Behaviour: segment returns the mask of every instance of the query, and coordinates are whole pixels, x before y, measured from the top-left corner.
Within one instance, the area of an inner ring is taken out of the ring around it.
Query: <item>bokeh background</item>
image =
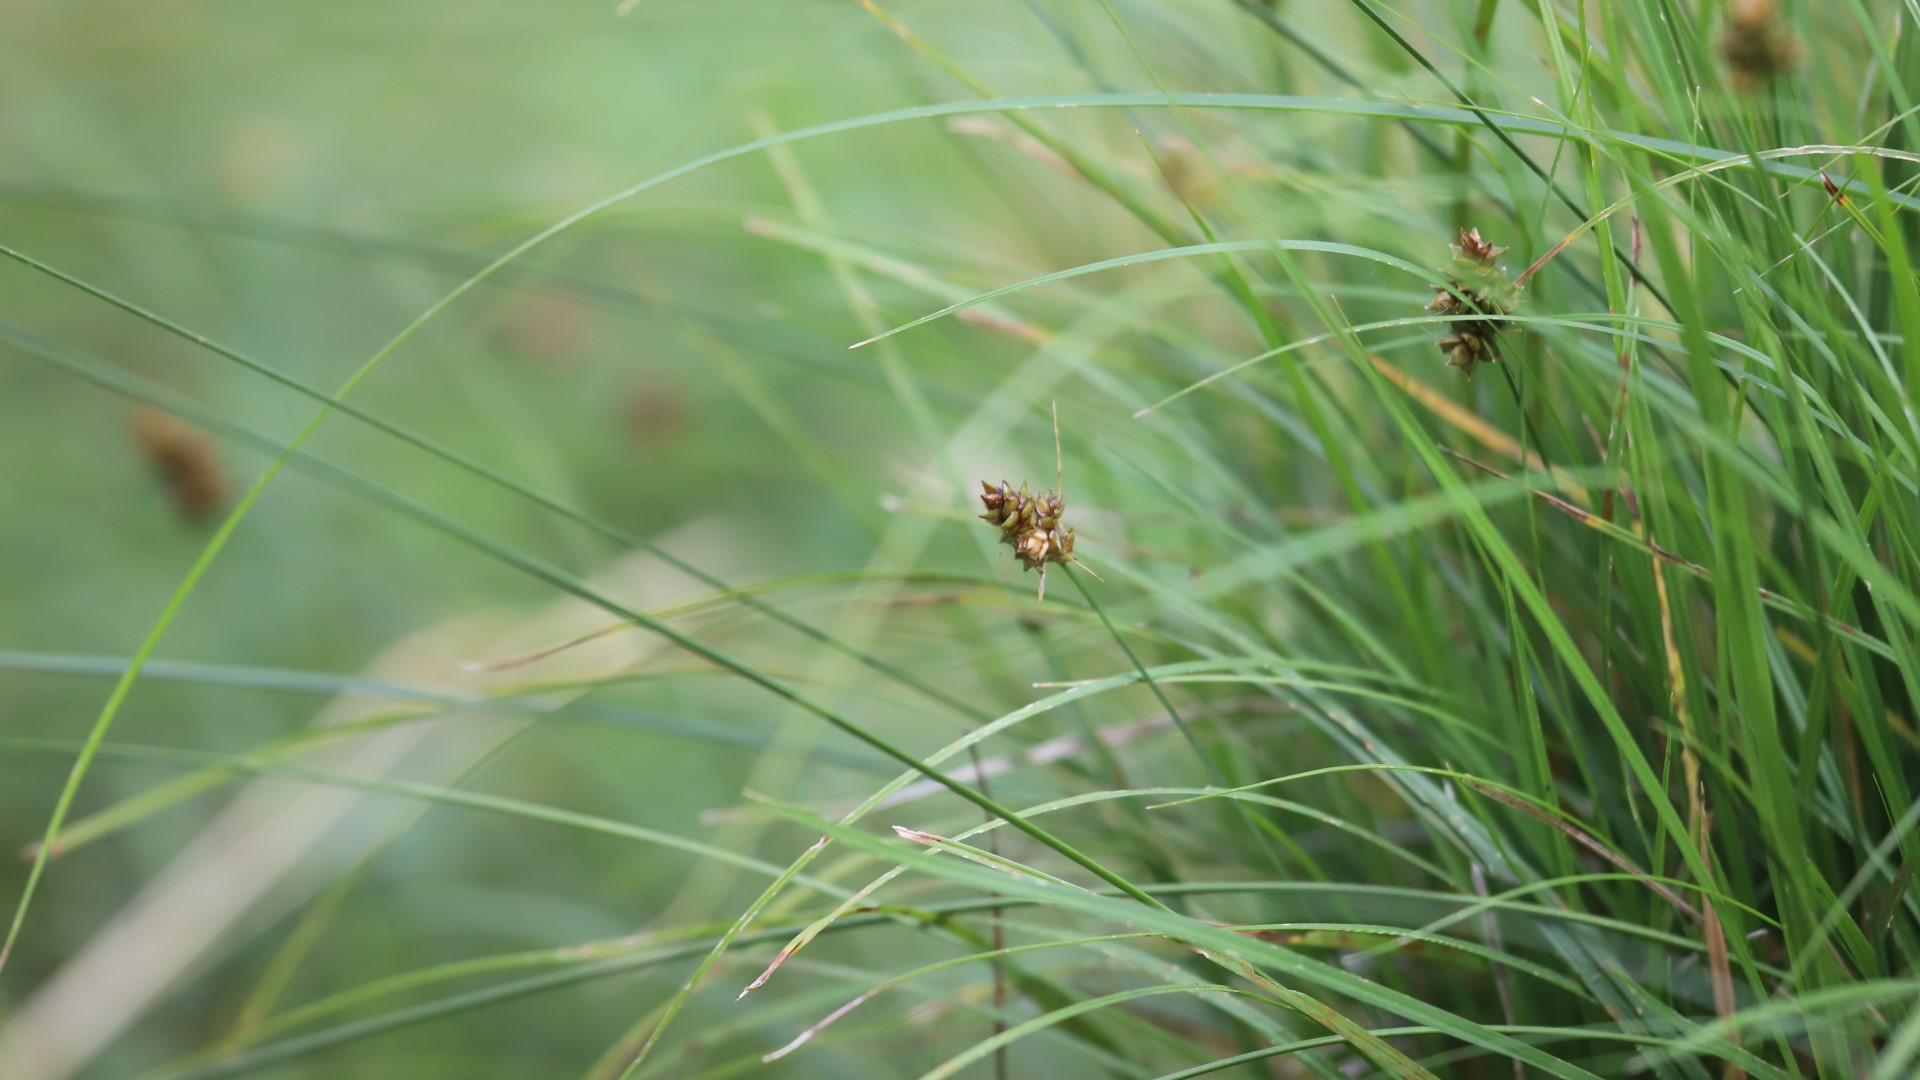
[[[789,159],[825,215],[808,221],[765,154],[726,162],[606,210],[465,297],[394,354],[352,400],[370,413],[499,469],[740,584],[825,575],[784,589],[779,602],[995,707],[1030,691],[1029,580],[964,524],[963,478],[1053,481],[1048,402],[1062,397],[1068,477],[1093,521],[1091,452],[1143,438],[1119,406],[1081,407],[1064,366],[1014,336],[934,328],[887,360],[846,347],[868,334],[818,254],[828,244],[868,259],[907,257],[951,296],[865,273],[861,294],[890,320],[1039,272],[1157,246],[1139,225],[1062,174],[999,118],[901,122],[793,146]],[[11,246],[328,392],[461,279],[533,231],[642,178],[766,133],[950,98],[959,88],[853,4],[812,0],[643,0],[622,14],[611,2],[322,4],[5,2],[0,90],[0,237]],[[20,851],[40,836],[80,736],[221,517],[272,458],[257,447],[184,429],[164,437],[201,444],[216,495],[196,506],[169,487],[166,454],[142,443],[142,405],[13,346],[25,341],[162,388],[269,439],[290,439],[315,403],[39,273],[0,265],[9,343],[4,362],[0,704],[14,751],[0,760],[0,850]],[[448,807],[411,820],[388,799],[363,794],[350,815],[299,845],[285,873],[202,866],[198,881],[261,897],[228,917],[168,907],[138,933],[211,937],[173,976],[82,1072],[128,1076],[225,1035],[315,894],[355,874],[285,991],[289,1003],[435,963],[732,917],[760,887],[722,874],[693,879],[694,856]],[[554,589],[352,492],[293,470],[275,480],[186,605],[112,730],[113,742],[233,754],[305,731],[336,702],[324,679],[377,670],[386,684],[468,688],[458,662],[513,656],[609,621],[574,609],[553,617]],[[489,718],[468,713],[372,773],[451,782],[791,858],[797,830],[715,832],[772,739],[793,768],[759,766],[767,793],[835,807],[894,771],[846,740],[672,652],[638,644],[586,664],[588,674],[643,673],[578,699],[587,715],[474,734]],[[284,1076],[547,1076],[582,1070],[685,973],[584,986],[382,1037]],[[334,416],[306,449],[509,545],[654,606],[704,589],[348,417]],[[52,863],[0,992],[17,1009],[222,817],[231,785],[185,801]],[[920,5],[922,24],[1009,94],[1084,91],[1090,81],[1023,4]],[[807,641],[724,611],[693,624],[904,739],[933,747],[962,730],[909,696],[858,685]],[[1152,12],[1174,62],[1220,88],[1272,81],[1264,49],[1218,49],[1230,13],[1193,5]],[[75,814],[111,807],[192,765],[105,757],[89,774]],[[938,1059],[915,1035],[879,1033],[876,1050],[791,1074],[894,1075],[900,1060]],[[1123,116],[1058,121],[1146,182],[1152,167]],[[952,575],[956,582],[908,588],[930,611],[889,617],[899,586],[853,587],[867,569]],[[881,931],[839,961],[893,962],[915,936]],[[902,379],[936,426],[932,450],[903,406]],[[120,951],[99,979],[132,982],[145,953]],[[0,894],[17,897],[28,864],[0,862]],[[727,1016],[726,993],[685,1024],[689,1033]],[[1068,30],[1100,32],[1087,13],[1060,12]],[[971,656],[1005,654],[984,685]],[[777,1024],[749,1050],[785,1041]]]

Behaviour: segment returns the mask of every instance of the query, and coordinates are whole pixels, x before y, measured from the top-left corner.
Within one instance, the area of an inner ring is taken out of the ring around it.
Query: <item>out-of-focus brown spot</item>
[[[684,392],[677,383],[662,379],[646,379],[637,384],[625,395],[624,414],[627,429],[636,442],[651,448],[672,442],[681,434],[687,424],[689,405]]]
[[[587,313],[583,304],[571,297],[556,293],[541,293],[530,298],[520,305],[511,317],[506,328],[508,338],[516,348],[527,356],[556,368],[577,366],[587,331]]]
[[[166,490],[177,511],[188,519],[199,520],[218,510],[225,500],[226,484],[214,442],[205,432],[155,408],[143,407],[133,416],[132,435],[136,446]]]
[[[1735,0],[1728,8],[1721,44],[1722,53],[1728,64],[1735,87],[1744,92],[1755,92],[1771,81],[1788,73],[1800,63],[1803,51],[1799,41],[1786,26],[1772,0]]]

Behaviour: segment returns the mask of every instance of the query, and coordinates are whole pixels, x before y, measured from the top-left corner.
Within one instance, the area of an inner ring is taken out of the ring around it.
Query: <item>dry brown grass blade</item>
[[[1523,463],[1526,468],[1539,471],[1547,468],[1538,454],[1524,449],[1517,441],[1468,410],[1455,403],[1448,395],[1419,380],[1377,356],[1369,356],[1379,372],[1439,419],[1486,449],[1509,460]],[[1574,482],[1556,467],[1550,473],[1563,490],[1582,502],[1591,501],[1585,488]]]
[[[1728,1022],[1738,1012],[1725,934],[1710,897],[1703,895],[1704,933],[1716,1017],[1725,1024],[1726,1037],[1736,1046],[1740,1045],[1738,1029]],[[1711,854],[1708,842],[1711,815],[1703,811],[1698,837],[1699,848],[1703,862],[1711,866]],[[1724,1080],[1745,1080],[1746,1072],[1729,1060],[1723,1074]]]
[[[1583,525],[1607,534],[1652,556],[1662,563],[1685,571],[1703,580],[1712,581],[1713,573],[1710,569],[1662,547],[1636,523],[1630,530],[1618,525],[1552,494],[1526,486],[1528,493]],[[1519,483],[1514,477],[1445,446],[1438,446],[1441,453],[1494,477]],[[1803,611],[1802,617],[1821,620],[1833,632],[1857,639],[1866,639],[1865,633],[1857,627],[1829,616]],[[1757,588],[1756,593],[1762,600],[1791,604],[1781,593],[1765,588]]]
[[[493,661],[466,660],[460,665],[464,670],[474,673],[495,673],[533,664],[621,631],[635,628],[636,624],[630,621],[620,621],[570,638],[566,640],[528,653]]]
[[[1703,913],[1661,882],[1656,880],[1626,857],[1616,852],[1582,829],[1501,788],[1463,778],[1462,784],[1479,793],[1518,810],[1559,831],[1621,870],[1632,875],[1695,922],[1704,921]]]
[[[1810,644],[1784,627],[1775,627],[1775,634],[1784,646],[1805,662],[1815,664],[1818,660],[1818,653]],[[1887,708],[1885,717],[1888,726],[1912,746],[1920,749],[1920,733],[1892,708]],[[1852,679],[1843,669],[1835,673],[1844,688],[1852,690]]]

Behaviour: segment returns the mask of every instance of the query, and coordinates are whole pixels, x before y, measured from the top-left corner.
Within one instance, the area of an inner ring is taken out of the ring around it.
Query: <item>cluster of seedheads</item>
[[[986,512],[978,516],[1001,529],[1001,542],[1014,548],[1024,570],[1040,572],[1038,597],[1043,600],[1046,570],[1049,564],[1074,562],[1074,531],[1062,523],[1066,503],[1060,452],[1057,405],[1054,410],[1058,494],[1050,490],[1034,496],[1024,484],[1017,490],[1004,480],[998,487],[984,480],[980,497]]]
[[[1498,362],[1497,336],[1505,325],[1493,317],[1509,315],[1519,308],[1520,290],[1496,260],[1509,249],[1488,244],[1476,229],[1459,231],[1457,243],[1451,245],[1455,260],[1447,269],[1448,286],[1433,286],[1437,295],[1426,309],[1443,315],[1470,316],[1448,324],[1450,333],[1436,344],[1447,357],[1448,366],[1457,366],[1470,378],[1478,364]]]
[[[1470,378],[1478,364],[1498,362],[1498,336],[1505,326],[1500,318],[1514,313],[1520,307],[1520,287],[1497,261],[1509,249],[1491,244],[1475,229],[1461,229],[1451,249],[1455,257],[1445,272],[1448,285],[1434,287],[1436,294],[1426,310],[1455,318],[1436,346],[1448,357],[1447,365],[1459,367]],[[1002,543],[1011,546],[1025,571],[1040,571],[1039,598],[1043,600],[1048,565],[1076,563],[1074,530],[1063,522],[1066,505],[1057,406],[1053,417],[1056,448],[1056,477],[1059,490],[1033,493],[1024,483],[1017,489],[1004,480],[997,485],[983,480],[979,497],[986,511],[978,516],[1000,530]]]

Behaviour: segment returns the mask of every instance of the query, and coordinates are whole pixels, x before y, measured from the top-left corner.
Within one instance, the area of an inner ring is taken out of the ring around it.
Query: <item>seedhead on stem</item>
[[[1044,599],[1046,569],[1049,564],[1074,562],[1074,531],[1062,523],[1066,505],[1060,451],[1057,404],[1054,408],[1054,428],[1056,440],[1056,475],[1059,493],[1048,491],[1034,496],[1024,484],[1017,490],[1004,480],[998,487],[984,480],[980,497],[986,512],[978,516],[1001,529],[1001,542],[1013,546],[1024,570],[1040,572],[1039,599]]]
[[[1504,324],[1488,316],[1506,316],[1519,309],[1520,289],[1496,261],[1508,249],[1485,242],[1477,229],[1459,231],[1458,242],[1451,246],[1455,259],[1445,272],[1450,280],[1448,287],[1434,286],[1436,296],[1426,309],[1444,315],[1476,316],[1448,324],[1450,333],[1436,344],[1448,357],[1447,365],[1460,367],[1469,378],[1478,364],[1498,362],[1497,338]]]

